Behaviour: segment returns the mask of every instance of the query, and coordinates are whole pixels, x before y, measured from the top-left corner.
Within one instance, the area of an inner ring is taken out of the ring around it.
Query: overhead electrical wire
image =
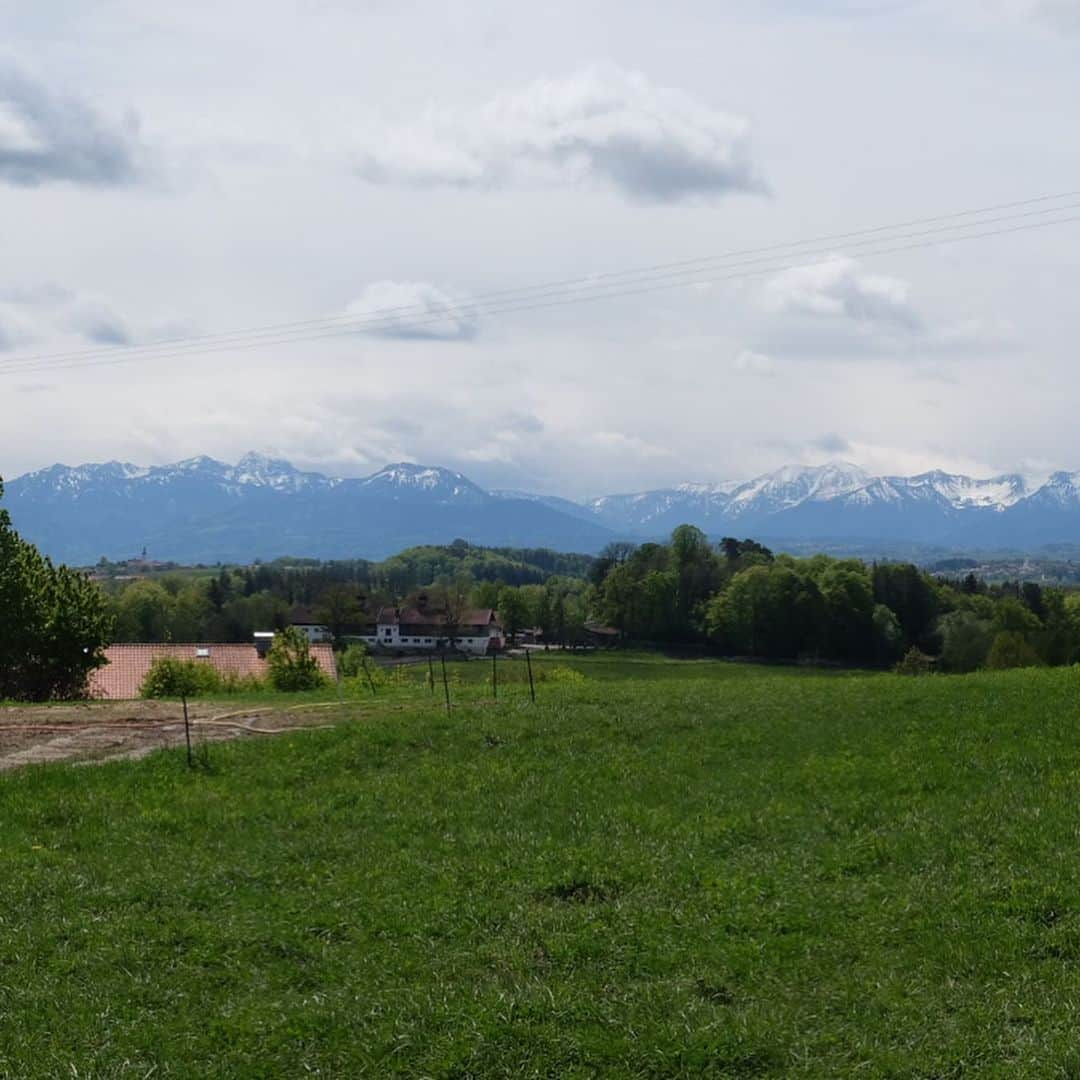
[[[819,246],[848,240],[844,247],[868,257],[1049,227],[1080,220],[1080,214],[1039,221],[1028,220],[1080,209],[1080,201],[987,218],[986,214],[1002,210],[1054,203],[1080,195],[1080,191],[1036,198],[816,238],[580,278],[479,294],[457,304],[433,309],[422,304],[383,309],[368,316],[346,315],[221,333],[184,337],[143,345],[123,346],[0,359],[0,375],[55,371],[132,362],[137,359],[166,359],[231,349],[241,350],[385,331],[405,332],[457,318],[475,318],[628,296],[774,273],[818,265],[840,253]],[[911,225],[955,222],[913,232],[897,232]],[[819,250],[796,250],[816,244]],[[991,224],[1011,227],[987,229]],[[781,257],[790,261],[776,264]]]

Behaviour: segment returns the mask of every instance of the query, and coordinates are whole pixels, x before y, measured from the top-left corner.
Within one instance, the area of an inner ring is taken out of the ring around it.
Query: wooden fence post
[[[525,653],[526,657],[529,681],[531,701],[535,704],[536,699],[535,688],[531,663],[531,653],[527,648]]]

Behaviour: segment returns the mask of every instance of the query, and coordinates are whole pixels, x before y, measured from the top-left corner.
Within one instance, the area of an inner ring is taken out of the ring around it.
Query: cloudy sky
[[[149,465],[204,453],[233,461],[250,448],[340,475],[362,475],[397,459],[455,466],[485,485],[582,495],[749,476],[784,463],[844,459],[881,472],[1080,469],[1080,221],[1018,231],[1013,226],[1080,215],[1080,196],[991,213],[1003,235],[946,245],[926,225],[916,247],[861,230],[1080,190],[1080,0],[603,0],[525,5],[493,0],[192,0],[179,6],[123,0],[0,1],[0,474],[11,476],[52,463],[121,459]],[[604,277],[664,265],[653,275]]]

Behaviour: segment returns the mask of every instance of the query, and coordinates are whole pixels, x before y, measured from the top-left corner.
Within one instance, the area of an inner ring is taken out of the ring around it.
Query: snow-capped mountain
[[[433,502],[444,505],[464,505],[481,506],[493,497],[460,473],[442,467],[424,466],[406,463],[400,463],[387,466],[371,476],[358,482],[362,490],[397,501],[408,500]]]
[[[156,558],[210,562],[292,555],[380,558],[414,544],[447,542],[458,537],[494,546],[544,546],[595,553],[612,539],[662,539],[682,523],[696,524],[712,536],[757,537],[771,542],[844,541],[881,544],[918,543],[961,548],[1024,547],[1080,541],[1080,473],[1059,472],[1037,484],[1015,473],[980,479],[935,470],[914,476],[873,476],[857,466],[839,462],[814,467],[788,466],[744,482],[686,483],[669,488],[573,502],[559,496],[484,490],[460,472],[437,466],[397,463],[361,479],[339,479],[296,469],[287,461],[249,453],[234,466],[205,456],[151,468],[118,462],[72,467],[57,465],[10,481],[4,498],[18,529],[54,557],[76,563],[128,556],[146,546]]]
[[[11,480],[3,498],[20,533],[58,560],[86,565],[103,556],[113,559],[129,557],[146,548],[152,558],[188,562],[246,561],[292,555],[326,558],[383,558],[413,544],[446,543],[458,538],[493,546],[542,546],[575,551],[596,551],[614,535],[584,510],[573,516],[536,501],[499,498],[484,491],[462,474],[440,467],[406,464],[391,465],[364,479],[338,479],[296,469],[289,462],[252,453],[232,465],[202,455],[173,464],[144,468],[119,462],[73,467],[58,465]]]

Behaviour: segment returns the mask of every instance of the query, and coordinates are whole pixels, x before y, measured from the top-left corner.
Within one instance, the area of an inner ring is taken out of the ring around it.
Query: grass
[[[1080,862],[1076,857],[1080,792],[1080,671],[1057,670],[924,678],[823,674],[694,661],[596,657],[537,661],[577,666],[584,683],[543,682],[536,708],[515,682],[492,704],[472,664],[451,718],[423,687],[384,688],[374,699],[347,696],[339,728],[211,747],[211,772],[185,770],[181,753],[92,768],[40,766],[0,778],[0,1076],[533,1076],[1080,1077]]]

